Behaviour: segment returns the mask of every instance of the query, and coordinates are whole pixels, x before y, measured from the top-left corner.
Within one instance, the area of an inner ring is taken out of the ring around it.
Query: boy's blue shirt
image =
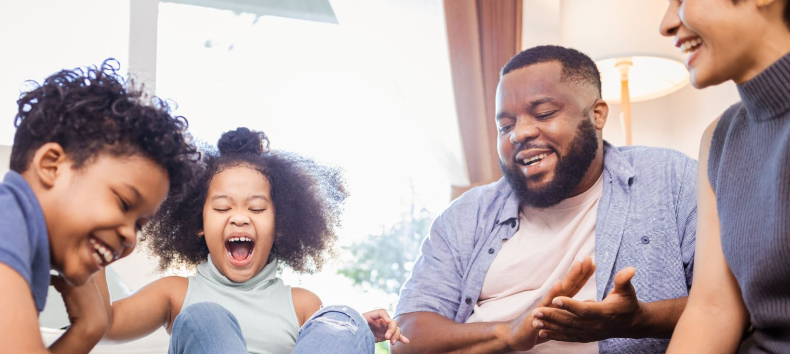
[[[3,181],[0,185],[0,261],[18,272],[29,284],[37,308],[40,313],[45,306],[50,278],[50,265],[48,235],[44,215],[38,200],[28,183],[21,175],[11,170],[5,176]]]

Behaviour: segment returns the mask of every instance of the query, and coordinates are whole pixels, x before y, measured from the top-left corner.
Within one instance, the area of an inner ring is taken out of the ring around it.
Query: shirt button
[[[493,254],[495,252],[494,248],[489,248],[488,251],[489,254]]]
[[[465,303],[468,305],[470,305],[472,301],[472,299],[468,297],[465,299]]]
[[[511,227],[514,228],[516,227],[517,223],[515,219],[513,219],[511,223]]]
[[[645,236],[644,235],[641,239],[642,244],[649,244],[650,240],[649,237]]]

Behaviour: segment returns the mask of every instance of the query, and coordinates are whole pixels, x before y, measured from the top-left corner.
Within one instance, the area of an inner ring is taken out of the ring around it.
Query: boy
[[[131,253],[136,244],[136,234],[151,218],[166,197],[176,195],[191,178],[198,154],[186,130],[187,124],[183,117],[173,117],[167,104],[157,98],[145,103],[141,92],[126,88],[115,61],[106,61],[98,68],[65,70],[48,77],[43,84],[21,96],[15,121],[16,131],[11,156],[10,170],[0,185],[0,324],[0,349],[10,353],[86,353],[100,340],[107,328],[107,314],[97,288],[91,277],[96,271]],[[40,336],[37,315],[44,309],[52,269],[60,275],[52,277],[52,283],[63,297],[71,323],[69,329],[47,351]]]

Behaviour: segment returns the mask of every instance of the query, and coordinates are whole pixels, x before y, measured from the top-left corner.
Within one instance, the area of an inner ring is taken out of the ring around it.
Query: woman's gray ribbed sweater
[[[712,137],[708,169],[708,176],[715,192],[721,228],[722,247],[727,262],[738,282],[755,331],[754,336],[757,344],[749,353],[790,353],[790,53],[754,78],[737,86],[742,100],[723,113]]]

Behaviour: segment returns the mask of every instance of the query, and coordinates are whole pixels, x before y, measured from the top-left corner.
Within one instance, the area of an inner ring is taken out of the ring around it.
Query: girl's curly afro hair
[[[227,168],[241,166],[253,168],[266,177],[271,186],[271,195],[275,210],[275,237],[270,257],[275,257],[298,272],[311,272],[321,268],[326,250],[331,249],[337,237],[336,229],[340,224],[342,205],[348,195],[344,181],[338,169],[320,165],[311,160],[292,153],[268,150],[269,142],[265,133],[238,127],[235,131],[224,132],[218,143],[218,150],[207,150],[204,155],[205,169],[198,173],[197,182],[187,193],[184,201],[164,202],[155,218],[143,231],[142,240],[159,259],[160,270],[179,265],[196,265],[207,260],[209,252],[205,239],[197,236],[203,225],[202,214],[209,186],[213,177]]]

